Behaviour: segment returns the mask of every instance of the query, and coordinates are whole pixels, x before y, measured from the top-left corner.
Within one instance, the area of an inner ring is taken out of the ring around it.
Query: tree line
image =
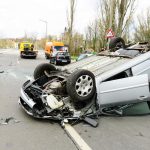
[[[127,43],[132,42],[141,42],[145,41],[149,42],[150,40],[150,13],[149,9],[146,10],[144,14],[140,16],[135,14],[137,6],[138,1],[136,0],[97,0],[98,4],[97,17],[96,15],[95,20],[89,23],[86,28],[86,32],[83,35],[74,30],[75,18],[76,9],[78,0],[70,0],[69,12],[68,19],[68,27],[65,29],[63,38],[64,42],[68,43],[69,46],[72,53],[77,53],[82,50],[90,48],[99,53],[102,49],[107,47],[107,44],[108,40],[106,37],[107,30],[111,28],[114,32],[116,37],[122,37]]]
[[[50,35],[46,38],[43,38],[39,40],[37,40],[37,34],[30,35],[30,37],[27,37],[27,35],[21,39],[15,39],[16,43],[22,40],[26,40],[30,41],[34,43],[37,49],[44,49],[46,40],[48,41],[58,40],[63,41],[65,45],[68,45],[70,53],[77,55],[86,49],[92,49],[97,52],[100,52],[102,49],[107,47],[107,43],[108,39],[106,37],[107,30],[111,28],[114,32],[116,37],[122,37],[127,43],[133,41],[131,42],[135,42],[150,41],[150,11],[146,10],[144,15],[138,15],[138,18],[135,14],[136,10],[137,0],[97,0],[98,4],[98,9],[94,11],[98,12],[97,13],[97,15],[93,21],[88,24],[83,35],[83,32],[82,34],[75,30],[76,17],[76,13],[78,5],[78,0],[69,0],[69,4],[66,15],[67,21],[67,25],[64,29],[63,33],[61,34],[59,39],[55,36]],[[12,47],[12,43],[11,40],[0,40],[0,48],[6,45],[8,45]],[[10,42],[5,42],[8,41]]]

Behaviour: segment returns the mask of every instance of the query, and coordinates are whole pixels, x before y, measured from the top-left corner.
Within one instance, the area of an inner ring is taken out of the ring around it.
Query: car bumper
[[[36,52],[32,51],[28,51],[30,52],[21,52],[21,54],[22,56],[35,57],[37,56],[38,52],[34,51]]]
[[[34,107],[36,103],[31,99],[27,96],[22,87],[21,89],[21,93],[20,97],[24,102],[24,103],[30,107],[32,110],[33,108]]]
[[[35,118],[42,119],[46,119],[57,120],[61,120],[63,119],[56,116],[44,115],[41,116],[35,113],[34,111],[34,107],[36,107],[36,103],[30,98],[28,97],[24,90],[24,88],[21,88],[21,93],[20,97],[18,101],[19,104],[26,113],[31,116]]]
[[[71,62],[71,60],[57,60],[57,63],[66,64],[72,63]]]

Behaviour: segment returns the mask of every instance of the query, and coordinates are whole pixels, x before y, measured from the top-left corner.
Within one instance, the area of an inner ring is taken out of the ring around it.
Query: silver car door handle
[[[142,100],[147,99],[149,97],[147,96],[141,96],[137,99]]]

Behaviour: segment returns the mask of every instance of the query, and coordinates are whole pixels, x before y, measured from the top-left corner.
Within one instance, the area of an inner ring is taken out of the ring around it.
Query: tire
[[[68,64],[72,63],[71,62],[71,61],[67,63]]]
[[[109,44],[109,47],[110,51],[114,51],[120,48],[126,48],[125,43],[125,41],[120,37],[115,37],[117,38],[112,38]]]
[[[56,71],[56,68],[52,65],[48,63],[43,63],[39,65],[35,68],[34,72],[34,76],[33,74],[35,80],[43,76],[44,75],[46,74],[43,72],[47,71],[49,73],[52,71]]]
[[[55,58],[54,64],[57,65],[58,65],[58,63]]]
[[[20,58],[23,58],[23,56],[21,52],[20,54]]]
[[[37,56],[33,56],[33,59],[36,59]]]
[[[91,101],[96,92],[95,77],[93,73],[87,70],[79,69],[81,70],[78,70],[71,74],[68,78],[66,88],[67,88],[67,92],[71,98],[73,102],[89,102],[90,99]]]
[[[45,58],[48,59],[49,59],[49,57],[46,53],[45,55]]]
[[[50,64],[52,64],[51,58],[50,60]]]

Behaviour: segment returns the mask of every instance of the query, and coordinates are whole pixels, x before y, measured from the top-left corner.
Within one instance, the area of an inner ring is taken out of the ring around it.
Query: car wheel
[[[48,63],[43,63],[41,64],[40,64],[36,67],[34,71],[34,75],[33,75],[35,80],[39,78],[44,75],[45,75],[45,71],[49,73],[52,71],[56,71],[56,68],[52,65]]]
[[[93,73],[87,70],[80,69],[82,70],[78,70],[73,73],[68,77],[67,84],[67,91],[73,102],[89,102],[87,101],[92,100],[93,97],[96,92],[95,79],[95,77]]]
[[[58,65],[58,63],[55,59],[54,61],[54,64],[57,65]]]
[[[51,65],[52,63],[51,58],[50,60]]]
[[[120,37],[114,37],[116,38],[112,38],[110,41],[109,46],[110,51],[114,51],[120,48],[125,48],[126,46],[125,45],[125,41]]]
[[[36,59],[36,56],[33,56],[33,59]]]
[[[49,56],[45,54],[45,58],[48,59],[49,59]]]
[[[23,58],[23,56],[24,55],[20,54],[20,58]]]

